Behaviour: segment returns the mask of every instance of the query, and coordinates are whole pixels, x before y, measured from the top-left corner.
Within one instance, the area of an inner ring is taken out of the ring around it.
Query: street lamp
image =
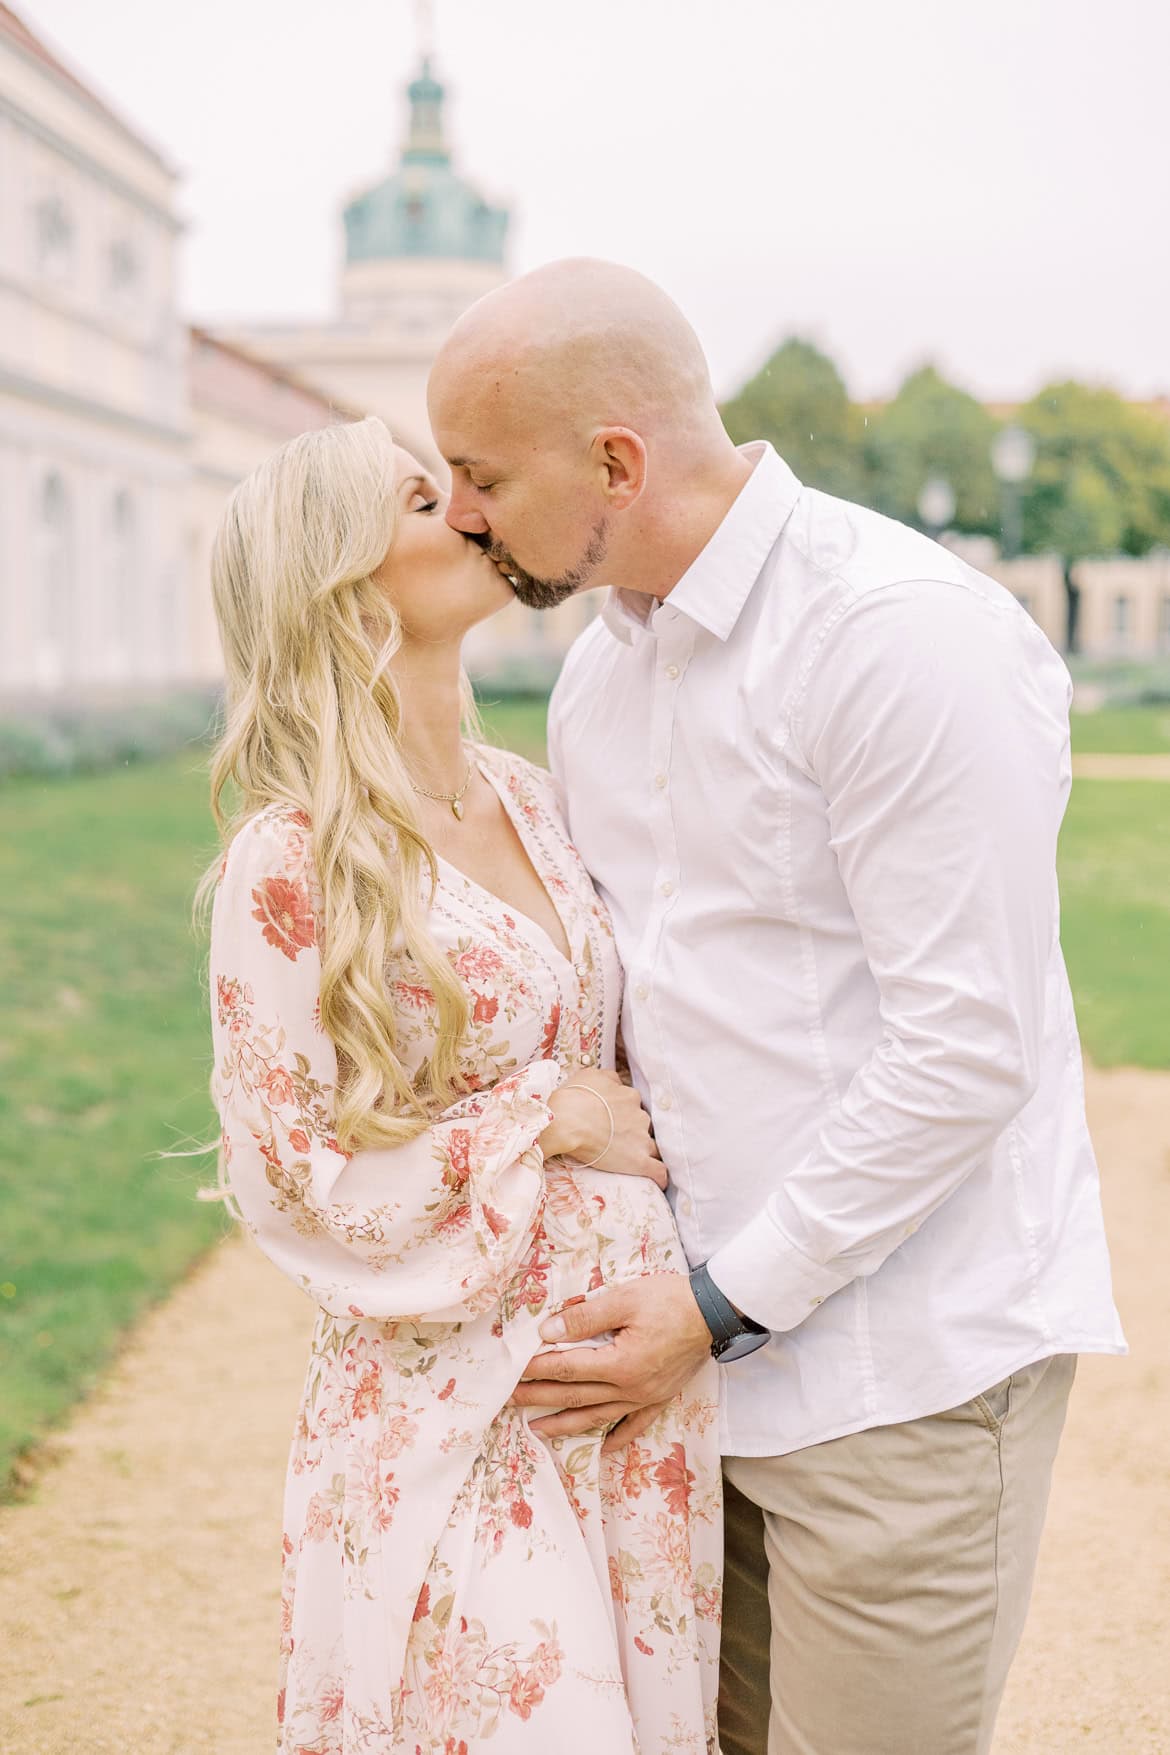
[[[926,480],[920,492],[917,503],[918,514],[927,534],[937,538],[949,525],[955,513],[956,501],[954,492],[949,481],[939,476],[932,476]]]
[[[1015,558],[1022,545],[1020,488],[1031,474],[1035,459],[1035,445],[1031,436],[1024,428],[1013,424],[1002,428],[995,438],[991,448],[992,467],[1000,486],[1001,550],[1004,558]]]

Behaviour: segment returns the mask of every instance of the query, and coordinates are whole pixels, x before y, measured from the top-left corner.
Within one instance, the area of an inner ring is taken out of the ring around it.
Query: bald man
[[[1011,595],[918,533],[804,487],[766,443],[734,448],[721,425],[698,339],[667,295],[630,269],[578,260],[552,265],[490,294],[457,323],[431,374],[430,416],[453,475],[448,522],[486,546],[524,603],[541,609],[605,583],[609,600],[570,653],[550,705],[549,742],[575,841],[610,908],[627,977],[621,1023],[633,1077],[651,1113],[691,1277],[649,1277],[606,1290],[544,1324],[545,1340],[613,1340],[537,1358],[515,1393],[549,1435],[612,1427],[606,1449],[633,1444],[709,1351],[722,1361],[727,1563],[719,1735],[727,1755],[985,1755],[1021,1628],[1077,1352],[1123,1352],[1083,1106],[1079,1046],[1059,940],[1055,847],[1069,788],[1068,673]]]

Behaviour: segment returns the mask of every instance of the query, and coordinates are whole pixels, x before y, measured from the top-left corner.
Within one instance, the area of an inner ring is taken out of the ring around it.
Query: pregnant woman
[[[279,1749],[297,1755],[707,1755],[713,1750],[721,1536],[713,1363],[632,1442],[603,1455],[604,1433],[551,1437],[510,1399],[550,1313],[615,1281],[686,1270],[645,1112],[612,1070],[621,981],[609,921],[565,833],[548,776],[519,758],[466,740],[470,704],[459,653],[465,631],[512,600],[510,589],[481,547],[447,527],[438,488],[375,419],[308,434],[286,446],[234,491],[217,538],[212,577],[228,676],[229,716],[214,768],[213,799],[227,842],[212,913],[211,994],[224,1187],[261,1249],[316,1302],[317,1320],[286,1486]]]

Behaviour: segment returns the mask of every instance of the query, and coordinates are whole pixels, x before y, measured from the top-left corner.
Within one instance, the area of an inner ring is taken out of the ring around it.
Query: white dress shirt
[[[1009,592],[925,537],[869,511],[803,487],[768,445],[745,447],[755,468],[719,529],[665,601],[617,591],[570,652],[550,706],[550,754],[566,798],[571,834],[611,909],[626,975],[622,1030],[634,1078],[651,1111],[685,1248],[737,1306],[775,1331],[766,1347],[724,1369],[723,1451],[768,1456],[957,1405],[1034,1360],[1061,1352],[1123,1352],[1084,1105],[1079,1042],[1060,942],[1055,843],[1070,789],[1067,670]]]

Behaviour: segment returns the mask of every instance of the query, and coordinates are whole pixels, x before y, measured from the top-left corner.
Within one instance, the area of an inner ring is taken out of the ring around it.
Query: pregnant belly
[[[602,1171],[553,1166],[546,1170],[545,1236],[549,1259],[548,1293],[551,1307],[623,1280],[661,1272],[686,1272],[687,1265],[669,1204],[664,1194],[648,1179],[613,1175]]]

